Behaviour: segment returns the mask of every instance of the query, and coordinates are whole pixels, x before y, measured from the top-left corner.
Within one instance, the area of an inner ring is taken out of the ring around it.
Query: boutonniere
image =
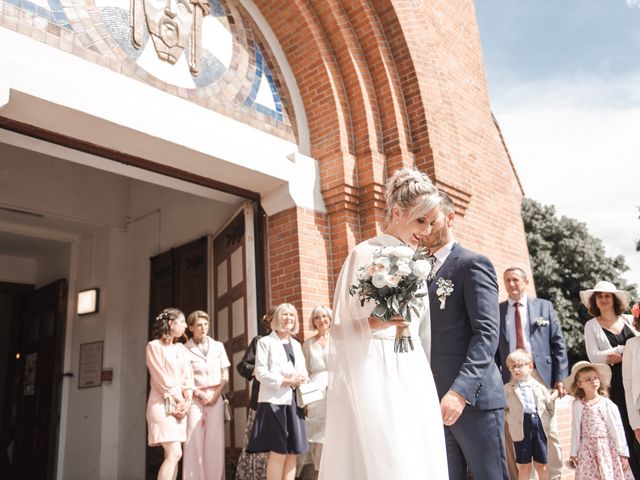
[[[549,320],[544,318],[545,317],[538,317],[534,320],[534,324],[539,327],[549,325]]]
[[[436,294],[440,302],[440,310],[445,309],[446,303],[446,298],[452,294],[454,285],[450,279],[438,278],[436,282],[437,287]]]

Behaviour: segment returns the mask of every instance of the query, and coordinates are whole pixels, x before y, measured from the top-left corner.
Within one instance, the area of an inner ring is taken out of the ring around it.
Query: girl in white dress
[[[434,210],[439,201],[436,189],[426,175],[412,169],[404,169],[396,172],[387,184],[386,200],[389,223],[384,233],[357,245],[345,261],[336,286],[329,366],[329,388],[327,398],[327,421],[320,473],[320,480],[362,479],[367,480],[399,479],[406,480],[422,479],[439,480],[448,479],[447,461],[441,412],[428,357],[430,322],[427,297],[422,297],[421,317],[408,323],[400,317],[386,323],[370,315],[375,305],[371,300],[362,307],[358,299],[349,295],[349,287],[357,282],[358,268],[370,263],[375,253],[386,247],[406,245],[417,249],[422,238],[430,234],[436,216]],[[394,353],[394,343],[397,327],[408,326],[415,349],[404,353]]]

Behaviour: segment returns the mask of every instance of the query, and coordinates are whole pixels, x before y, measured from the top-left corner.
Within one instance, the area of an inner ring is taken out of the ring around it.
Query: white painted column
[[[118,471],[119,467],[120,421],[122,408],[126,408],[125,402],[126,398],[121,390],[123,365],[122,360],[122,345],[127,337],[126,320],[127,322],[126,282],[121,281],[126,276],[125,253],[126,233],[115,229],[110,229],[109,234],[107,264],[103,270],[105,279],[104,288],[101,292],[102,316],[104,324],[104,335],[103,368],[113,368],[113,380],[111,384],[102,384],[102,421],[100,451],[100,479],[105,480],[120,478]]]

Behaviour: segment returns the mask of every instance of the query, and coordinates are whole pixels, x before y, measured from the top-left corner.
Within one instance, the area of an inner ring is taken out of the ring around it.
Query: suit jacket
[[[193,339],[189,339],[184,346],[191,354],[189,357],[193,371],[194,377],[194,384],[196,388],[204,388],[217,386],[222,382],[222,369],[228,368],[230,364],[222,342],[216,341],[209,337],[209,349],[206,356],[200,349]]]
[[[505,399],[502,381],[494,357],[497,348],[499,332],[498,287],[495,270],[488,258],[468,250],[456,243],[429,285],[431,321],[431,365],[438,394],[441,398],[451,389],[462,395],[468,403],[467,408],[478,410],[505,408]],[[452,280],[453,292],[447,297],[443,309],[436,293],[438,278]]]
[[[564,380],[568,375],[568,358],[561,327],[555,311],[551,303],[544,299],[528,297],[527,307],[530,329],[530,340],[531,350],[536,370],[548,388],[552,388],[555,383]],[[510,351],[506,323],[506,317],[508,301],[500,303],[500,334],[497,360],[502,372],[502,378],[505,385],[510,379],[510,373],[506,365],[506,359]],[[536,323],[537,318],[545,320]]]
[[[513,442],[522,441],[524,438],[523,424],[524,420],[524,402],[520,388],[516,381],[511,381],[504,386],[507,405],[505,413],[505,417]],[[540,418],[544,433],[548,439],[551,419],[555,411],[555,403],[546,387],[531,377],[533,394],[536,406],[536,412]]]
[[[283,386],[284,375],[295,373],[308,378],[305,361],[300,343],[295,338],[290,337],[291,344],[295,360],[295,366],[291,364],[276,331],[272,331],[269,335],[262,337],[257,343],[256,357],[254,375],[261,385],[257,402],[265,402],[275,404],[284,404],[288,405],[292,403],[292,388],[288,386]]]

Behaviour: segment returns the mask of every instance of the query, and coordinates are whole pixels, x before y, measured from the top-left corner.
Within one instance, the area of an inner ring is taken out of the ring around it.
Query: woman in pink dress
[[[225,466],[224,416],[222,394],[229,377],[228,370],[230,364],[222,342],[216,341],[207,335],[209,328],[209,317],[206,312],[199,310],[191,313],[186,322],[193,337],[184,345],[190,353],[189,357],[194,374],[194,400],[188,413],[187,430],[187,441],[184,447],[183,472],[183,480],[224,480]]]
[[[608,365],[580,361],[573,366],[571,374],[564,383],[574,397],[572,423],[571,459],[576,466],[576,480],[633,480],[633,475],[629,465],[629,452],[618,407],[608,397],[608,386],[611,379],[611,369]]]
[[[146,362],[150,375],[150,390],[146,414],[148,426],[148,446],[162,446],[164,450],[164,459],[157,476],[157,480],[175,480],[177,476],[178,464],[182,455],[181,443],[186,441],[187,425],[186,415],[191,406],[193,387],[193,374],[186,347],[174,341],[183,336],[186,326],[185,317],[179,309],[167,308],[158,315],[153,327],[153,335],[155,339],[148,343],[146,350]]]

